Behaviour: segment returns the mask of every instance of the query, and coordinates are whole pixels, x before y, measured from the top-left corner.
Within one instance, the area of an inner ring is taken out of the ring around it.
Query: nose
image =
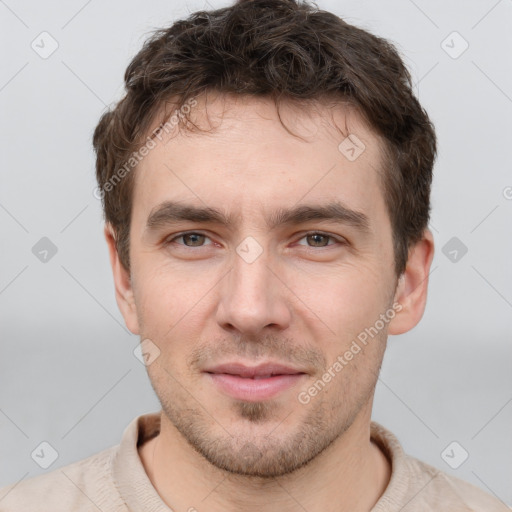
[[[291,318],[290,306],[286,295],[287,289],[278,278],[279,273],[275,268],[271,268],[270,261],[264,251],[255,261],[249,262],[237,254],[235,254],[233,267],[223,280],[219,291],[220,297],[216,315],[217,322],[224,329],[230,332],[250,336],[261,335],[269,330],[280,331],[289,327]]]

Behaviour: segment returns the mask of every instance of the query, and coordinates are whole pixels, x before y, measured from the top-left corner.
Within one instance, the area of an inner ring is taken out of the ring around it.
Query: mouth
[[[266,363],[255,366],[250,366],[234,362],[215,366],[204,370],[205,376],[211,380],[220,392],[233,398],[246,401],[260,401],[272,398],[296,385],[307,376],[306,371],[277,363]]]

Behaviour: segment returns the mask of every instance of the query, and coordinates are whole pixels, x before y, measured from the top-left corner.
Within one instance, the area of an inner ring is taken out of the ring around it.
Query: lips
[[[203,370],[207,377],[212,380],[219,391],[233,398],[248,401],[259,401],[271,398],[295,385],[306,376],[306,373],[299,369],[277,363],[266,363],[255,366],[247,366],[240,363],[232,362],[211,367]]]
[[[226,374],[246,378],[259,379],[277,375],[286,375],[303,374],[303,371],[290,367],[276,363],[267,363],[252,367],[244,365],[240,363],[227,363],[204,370],[208,373],[217,374]]]

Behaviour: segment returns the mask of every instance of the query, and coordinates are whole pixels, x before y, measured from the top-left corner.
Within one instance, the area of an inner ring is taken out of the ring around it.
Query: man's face
[[[366,149],[354,161],[350,145],[337,148],[345,137],[332,125],[331,110],[318,106],[316,112],[284,107],[281,114],[286,125],[303,139],[288,133],[279,121],[273,102],[269,100],[219,98],[208,101],[208,117],[217,128],[212,133],[181,132],[153,148],[136,170],[130,242],[133,315],[125,314],[131,330],[158,347],[160,354],[148,367],[149,375],[171,429],[177,429],[196,450],[216,466],[235,473],[270,477],[289,473],[317,456],[369,410],[388,335],[386,322],[349,361],[332,368],[362,334],[392,308],[396,286],[391,227],[382,192],[381,157],[377,138],[360,123],[357,114],[338,106],[333,112],[337,125],[362,140]],[[198,104],[192,116],[204,128],[209,127]],[[315,391],[308,391],[331,368],[331,379]]]

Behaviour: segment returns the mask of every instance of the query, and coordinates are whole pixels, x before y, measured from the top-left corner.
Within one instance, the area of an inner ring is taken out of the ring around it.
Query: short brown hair
[[[122,168],[145,139],[153,138],[159,132],[147,133],[157,113],[168,100],[174,99],[178,109],[192,99],[207,91],[272,98],[278,104],[281,99],[302,103],[333,96],[354,106],[368,124],[386,143],[382,156],[384,197],[392,225],[396,276],[404,272],[410,247],[421,239],[429,220],[432,170],[437,151],[434,127],[413,93],[410,75],[394,46],[388,41],[347,23],[339,17],[298,0],[241,0],[230,7],[209,11],[199,11],[165,29],[155,31],[129,65],[125,74],[126,94],[115,107],[103,114],[94,132],[93,143],[97,155],[96,174],[106,221],[112,225],[121,262],[129,270],[129,236],[133,190],[133,172]]]

